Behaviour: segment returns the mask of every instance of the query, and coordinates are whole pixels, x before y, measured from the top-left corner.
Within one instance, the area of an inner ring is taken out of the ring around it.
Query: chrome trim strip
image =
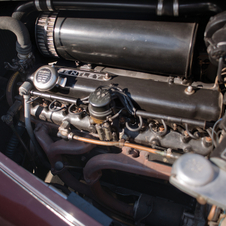
[[[179,0],[174,0],[173,5],[173,12],[174,16],[179,16]]]
[[[84,224],[79,221],[61,207],[44,195],[34,187],[32,186],[26,181],[15,173],[9,168],[0,162],[0,171],[12,180],[32,196],[38,201],[41,203],[48,209],[60,218],[66,223],[71,226],[85,226]],[[37,178],[41,183],[45,183],[44,182],[40,180]]]

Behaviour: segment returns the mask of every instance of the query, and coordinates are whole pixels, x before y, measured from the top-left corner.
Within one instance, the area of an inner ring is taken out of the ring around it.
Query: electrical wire
[[[212,138],[215,148],[217,145],[218,140],[216,141],[215,142],[214,133],[216,135],[216,139],[218,139],[218,136],[215,130],[217,126],[222,119],[223,118],[221,118],[217,120],[214,125],[212,129],[212,135],[211,133],[212,137]]]
[[[208,130],[207,128],[207,133],[208,133],[212,140],[212,144],[216,147],[219,143],[219,134],[223,131],[221,130],[217,132],[215,130],[216,127],[222,119],[221,117],[220,119],[216,121],[212,129],[211,126]],[[216,136],[216,141],[214,136],[214,135]],[[211,129],[212,131],[209,130]]]
[[[52,105],[57,101],[55,100],[53,101],[49,104],[48,110],[49,108],[49,111],[54,112],[60,111],[66,108],[65,106],[58,108],[60,107],[55,106],[54,105],[52,109]]]
[[[128,122],[126,122],[126,125],[125,123],[127,129],[133,132],[136,132],[141,130],[143,125],[143,121],[141,116],[138,116],[139,120],[139,126],[136,128],[132,128],[130,127]]]
[[[39,96],[35,98],[30,98],[29,102],[28,100],[27,103],[31,103],[40,98]]]
[[[77,115],[82,113],[83,111],[84,113],[84,109],[80,108],[83,110],[79,112],[72,112],[71,108],[72,109],[75,105],[76,106],[75,104],[71,104],[69,108],[68,107],[68,111],[69,113]]]
[[[197,140],[198,138],[198,137],[194,135],[190,132],[189,132],[188,128],[188,124],[186,122],[185,127],[186,131],[190,138],[191,137],[193,139]]]
[[[123,108],[113,116],[108,118],[105,122],[109,121],[113,121],[113,119],[117,118],[120,114],[125,108]]]
[[[69,108],[68,107],[68,112],[72,114],[74,114],[71,110],[74,105],[75,107],[75,104],[71,104]]]
[[[162,132],[158,132],[154,131],[151,125],[151,123],[149,126],[151,131],[157,135],[159,136],[163,136],[166,135],[167,131],[167,127],[165,122],[162,118],[161,121],[164,127],[164,131]]]
[[[122,103],[126,108],[127,110],[130,114],[135,116],[136,115],[136,111],[135,107],[134,107],[130,97],[124,92],[123,91],[121,88],[114,86],[102,86],[97,88],[106,89],[112,92],[113,95],[117,95]]]
[[[89,96],[82,98],[79,100],[84,101],[89,99]]]
[[[219,60],[218,65],[218,69],[217,73],[218,81],[221,85],[222,84],[224,83],[223,75],[222,77],[222,72],[224,61],[223,57],[220,57]]]

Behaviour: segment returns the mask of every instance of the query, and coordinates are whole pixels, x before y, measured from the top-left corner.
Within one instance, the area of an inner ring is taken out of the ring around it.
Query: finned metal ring
[[[35,4],[36,8],[38,11],[42,11],[41,7],[40,6],[39,0],[35,0]]]
[[[37,19],[36,26],[36,40],[39,48],[42,53],[43,54],[47,56],[56,57],[58,57],[58,55],[55,48],[54,41],[54,28],[57,17],[57,13],[55,12],[45,12]]]
[[[157,11],[157,15],[159,16],[163,15],[163,1],[165,0],[158,0]]]
[[[174,16],[179,16],[179,0],[174,0],[173,5],[173,12]]]

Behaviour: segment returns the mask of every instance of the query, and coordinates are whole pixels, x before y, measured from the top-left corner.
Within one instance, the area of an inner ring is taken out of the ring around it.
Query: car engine
[[[1,55],[2,105],[2,134],[6,129],[10,135],[8,140],[1,139],[4,145],[2,151],[5,155],[42,180],[67,195],[73,192],[107,217],[93,216],[104,225],[177,225],[185,226],[226,225],[225,215],[226,201],[224,187],[226,180],[226,118],[225,114],[226,50],[226,3],[217,0],[207,1],[165,0],[147,1],[117,1],[35,0],[31,2],[5,2],[5,11],[1,9],[0,25]],[[47,182],[47,175],[52,179]]]

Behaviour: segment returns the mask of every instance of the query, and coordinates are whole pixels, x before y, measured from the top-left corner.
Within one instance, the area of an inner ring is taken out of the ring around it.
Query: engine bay
[[[46,1],[37,0],[33,2],[6,4],[6,12],[1,11],[0,28],[1,49],[9,53],[3,54],[1,62],[2,98],[2,133],[10,134],[11,139],[5,140],[2,135],[3,148],[1,152],[34,175],[68,196],[72,193],[77,195],[111,219],[104,223],[95,216],[104,225],[179,225],[204,225],[224,225],[226,203],[224,189],[226,177],[225,137],[226,125],[225,107],[226,41],[226,5],[218,1],[198,1],[193,3],[188,1],[142,1],[138,3],[134,1],[117,2],[111,1]],[[52,179],[47,182],[47,176]]]

